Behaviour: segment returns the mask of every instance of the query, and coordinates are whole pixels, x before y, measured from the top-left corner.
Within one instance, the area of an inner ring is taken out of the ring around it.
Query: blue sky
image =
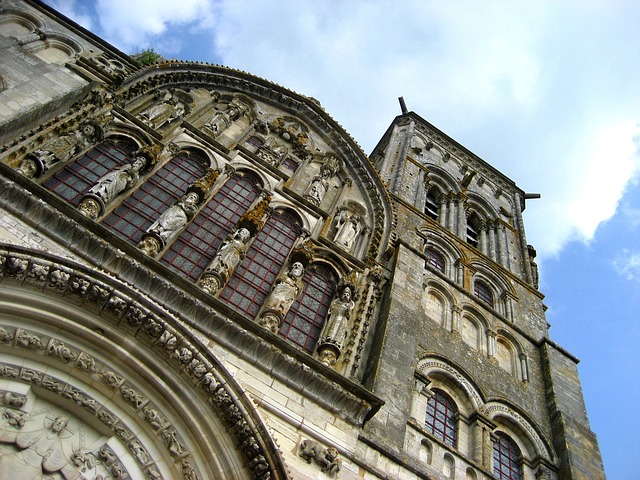
[[[582,360],[580,370],[592,427],[598,436],[609,480],[629,480],[637,470],[635,463],[640,443],[640,402],[638,341],[640,337],[640,125],[640,2],[633,0],[496,1],[364,0],[358,2],[295,0],[288,1],[196,0],[171,0],[45,0],[129,54],[151,47],[168,58],[217,63],[256,74],[316,99],[369,153],[399,110],[397,96],[404,96],[407,106],[513,179],[524,191],[542,193],[542,199],[528,201],[525,214],[528,242],[536,246],[552,338]]]

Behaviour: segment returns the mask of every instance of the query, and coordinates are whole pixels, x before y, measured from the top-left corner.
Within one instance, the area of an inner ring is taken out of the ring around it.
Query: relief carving
[[[320,467],[321,471],[326,473],[332,476],[336,476],[340,470],[342,461],[338,457],[338,451],[333,447],[324,448],[321,444],[313,440],[303,440],[301,443],[298,455],[309,463],[313,462]]]

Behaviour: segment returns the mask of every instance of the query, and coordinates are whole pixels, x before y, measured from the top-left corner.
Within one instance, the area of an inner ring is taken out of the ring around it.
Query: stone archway
[[[0,250],[0,271],[3,277],[0,293],[0,464],[15,472],[13,478],[42,478],[43,473],[55,478],[96,478],[203,479],[287,478],[286,470],[274,444],[250,403],[237,384],[216,358],[174,317],[140,292],[109,277],[56,257],[13,248]],[[53,449],[56,453],[55,461],[37,452]]]

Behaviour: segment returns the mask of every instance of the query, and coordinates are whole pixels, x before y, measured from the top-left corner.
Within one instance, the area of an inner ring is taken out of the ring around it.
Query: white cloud
[[[88,6],[81,1],[83,0],[49,0],[47,3],[57,10],[81,25],[91,31],[95,28],[94,17],[89,10]]]
[[[630,280],[640,281],[640,252],[631,252],[627,249],[624,249],[616,258],[613,262],[613,266],[617,273]]]
[[[131,53],[148,48],[153,48],[157,51],[168,56],[179,52],[184,46],[181,41],[183,36],[191,29],[205,29],[214,27],[214,0],[180,0],[178,7],[176,0],[98,0],[96,4],[100,28],[106,39],[112,42],[124,51]]]
[[[541,258],[559,252],[569,240],[589,241],[600,224],[612,216],[639,163],[632,141],[639,118],[640,93],[634,80],[640,77],[640,50],[635,19],[640,16],[640,4],[632,2],[516,2],[463,0],[456,2],[397,0],[391,9],[387,1],[369,0],[357,2],[290,0],[256,2],[247,0],[183,0],[177,9],[174,0],[96,0],[102,34],[128,52],[152,47],[166,56],[219,62],[258,75],[319,100],[330,114],[369,152],[400,110],[396,98],[403,95],[409,107],[513,179],[523,190],[543,193],[542,199],[528,202],[525,218],[529,240],[536,246]],[[211,42],[208,47],[199,45],[198,51],[215,53],[216,58],[193,58],[194,45],[188,34],[194,30],[208,32],[198,40]]]

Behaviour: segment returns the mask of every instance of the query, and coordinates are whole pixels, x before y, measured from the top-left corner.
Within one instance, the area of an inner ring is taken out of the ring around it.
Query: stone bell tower
[[[402,449],[452,479],[456,471],[468,478],[487,478],[481,474],[489,471],[498,478],[543,478],[582,479],[605,478],[596,439],[590,430],[576,366],[578,360],[549,338],[542,293],[538,291],[538,275],[534,248],[527,244],[522,216],[527,196],[513,181],[414,113],[405,111],[395,119],[370,157],[390,191],[396,214],[396,234],[392,262],[393,279],[386,303],[388,308],[385,323],[377,328],[375,359],[366,375],[374,392],[384,398],[386,415],[376,416],[367,427],[371,440],[392,449]]]

